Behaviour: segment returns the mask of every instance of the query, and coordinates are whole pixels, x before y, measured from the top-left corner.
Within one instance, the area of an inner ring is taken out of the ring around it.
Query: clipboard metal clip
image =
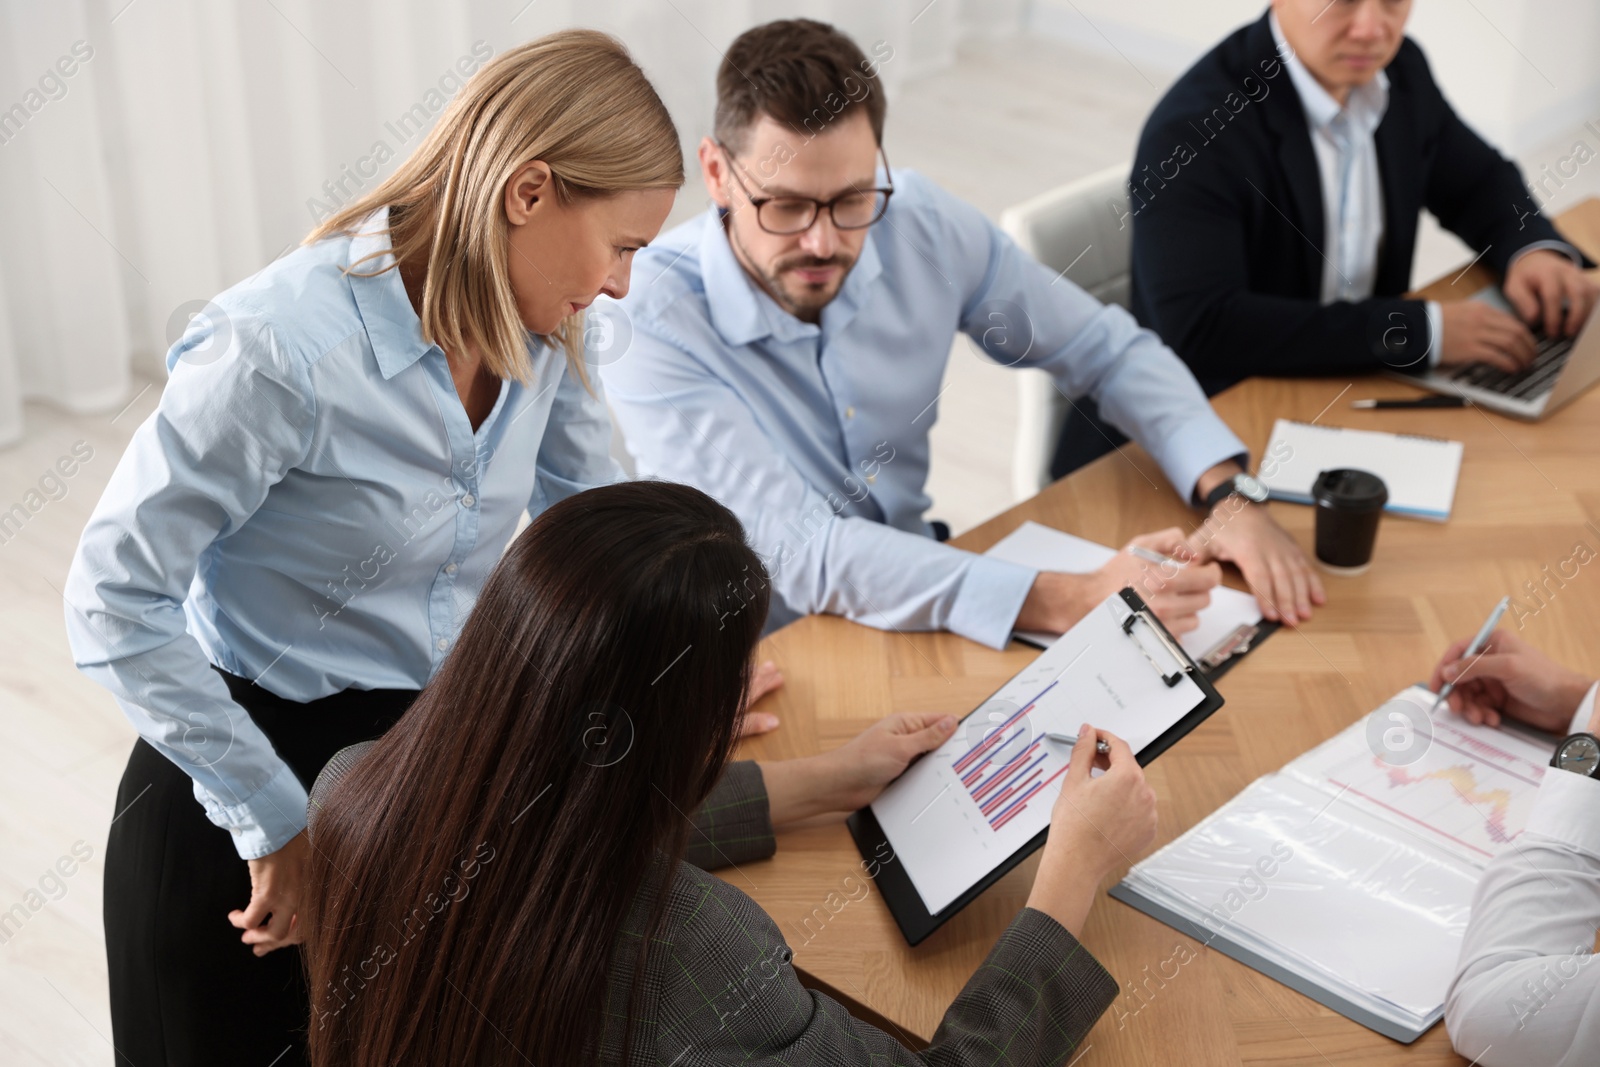
[[[1187,658],[1180,648],[1174,646],[1164,630],[1153,623],[1146,613],[1148,609],[1131,611],[1122,621],[1121,628],[1125,635],[1136,643],[1147,660],[1162,678],[1165,685],[1169,688],[1177,686],[1192,668]],[[1133,632],[1136,621],[1144,621],[1148,629],[1154,634],[1178,665],[1178,670],[1170,674],[1164,671],[1146,647]]]
[[[1228,633],[1200,658],[1201,666],[1207,670],[1213,670],[1233,657],[1243,655],[1250,650],[1261,629],[1260,624],[1243,623]]]

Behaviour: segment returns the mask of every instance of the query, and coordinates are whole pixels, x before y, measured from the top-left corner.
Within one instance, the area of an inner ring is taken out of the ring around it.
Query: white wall
[[[1507,153],[1516,154],[1545,142],[1555,135],[1589,120],[1600,120],[1600,4],[1592,0],[1415,0],[1407,32],[1422,46],[1447,97],[1467,122]],[[1162,88],[1230,31],[1261,16],[1266,4],[1255,0],[1030,0],[1023,20],[1034,31],[1106,53],[1121,55],[1150,82]]]

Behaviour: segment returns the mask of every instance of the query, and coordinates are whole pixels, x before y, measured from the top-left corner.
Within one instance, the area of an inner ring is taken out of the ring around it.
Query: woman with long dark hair
[[[488,580],[453,652],[398,725],[377,742],[336,754],[313,789],[305,949],[312,992],[311,1053],[315,1067],[377,1067],[398,1064],[972,1063],[991,1067],[1001,1046],[1008,1064],[1060,1063],[1114,997],[1118,986],[1076,939],[1100,881],[1123,855],[1145,848],[1155,833],[1154,796],[1126,744],[1085,726],[1064,783],[1032,896],[948,1013],[932,1047],[918,1055],[797,981],[777,925],[741,891],[703,871],[772,854],[774,827],[824,811],[848,811],[866,804],[917,755],[941,745],[956,728],[953,716],[895,714],[824,756],[772,763],[728,762],[768,599],[766,572],[730,511],[695,489],[667,482],[633,482],[591,490],[550,507],[515,541]],[[1103,776],[1090,776],[1098,736],[1113,745]]]

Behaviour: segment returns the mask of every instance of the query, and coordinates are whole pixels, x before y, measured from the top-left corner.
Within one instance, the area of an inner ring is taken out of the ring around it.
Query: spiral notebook
[[[1442,522],[1450,517],[1464,451],[1462,442],[1415,435],[1406,435],[1297,422],[1277,419],[1258,476],[1274,499],[1304,504],[1312,503],[1311,490],[1321,470],[1351,468],[1367,470],[1382,478],[1389,492],[1386,512]]]

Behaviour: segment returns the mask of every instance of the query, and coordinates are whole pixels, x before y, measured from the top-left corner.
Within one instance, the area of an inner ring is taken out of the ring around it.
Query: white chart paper
[[[1178,671],[1178,664],[1145,622],[1136,622],[1131,636],[1121,628],[1130,611],[1120,597],[1113,595],[964,720],[952,739],[911,766],[870,807],[930,913],[942,910],[1046,827],[1073,748],[1045,736],[1052,731],[1076,735],[1082,722],[1113,732],[1139,751],[1205,700],[1203,692],[1185,673],[1176,686],[1168,687],[1162,677]]]

